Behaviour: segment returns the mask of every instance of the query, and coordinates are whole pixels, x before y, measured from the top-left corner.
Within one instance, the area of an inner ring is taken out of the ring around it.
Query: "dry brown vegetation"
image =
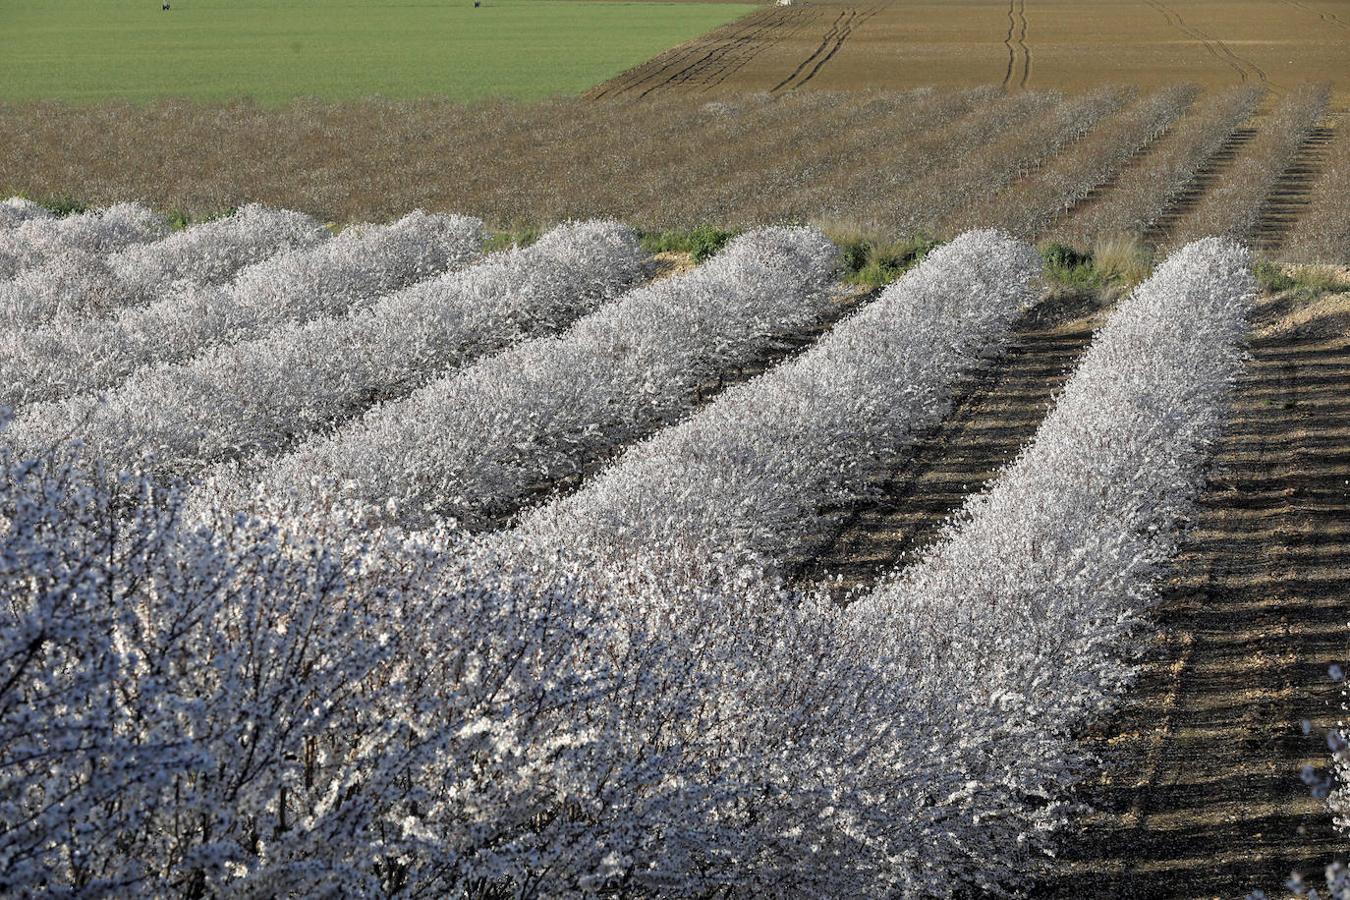
[[[252,201],[299,209],[336,222],[384,220],[416,207],[478,215],[500,229],[530,229],[574,217],[613,216],[650,230],[711,225],[733,228],[773,222],[810,221],[842,234],[868,234],[872,243],[947,236],[973,225],[1000,224],[1028,237],[1058,240],[1084,249],[1112,240],[1165,245],[1207,231],[1251,234],[1263,220],[1282,174],[1299,169],[1314,189],[1292,218],[1289,256],[1347,262],[1344,139],[1321,170],[1306,157],[1307,139],[1326,107],[1326,87],[1306,85],[1273,102],[1271,113],[1249,120],[1264,92],[1255,86],[1204,94],[1184,84],[1149,93],[1114,85],[1079,94],[982,88],[946,91],[755,94],[712,101],[681,97],[654,102],[559,100],[538,104],[369,101],[265,108],[243,103],[212,105],[167,101],[141,106],[0,105],[0,191],[43,200],[98,204],[131,198],[199,220]],[[1250,124],[1258,137],[1234,151],[1232,140]],[[1221,172],[1215,162],[1231,149],[1236,156]]]
[[[1325,113],[1330,95],[1329,86],[1324,84],[1303,85],[1280,100],[1252,140],[1239,155],[1234,166],[1172,231],[1169,242],[1175,247],[1207,235],[1223,235],[1239,240],[1250,240],[1256,232],[1264,202],[1271,194],[1279,178],[1291,164]]]
[[[1153,227],[1161,214],[1192,182],[1198,173],[1220,150],[1238,128],[1252,116],[1263,96],[1261,88],[1249,86],[1216,92],[1203,99],[1151,149],[1147,159],[1123,172],[1109,188],[1087,202],[1052,232],[1053,240],[1080,246],[1087,246],[1099,235],[1143,235]]]
[[[1284,242],[1285,253],[1292,261],[1314,263],[1330,260],[1350,261],[1350,123],[1343,119],[1338,123],[1321,176],[1312,185],[1308,207]]]
[[[954,229],[996,224],[1020,236],[1034,237],[1043,233],[1048,225],[1064,217],[1091,193],[1112,178],[1137,154],[1167,132],[1192,104],[1198,92],[1194,86],[1184,85],[1161,90],[1139,100],[1032,174],[997,195],[970,205],[948,226]]]

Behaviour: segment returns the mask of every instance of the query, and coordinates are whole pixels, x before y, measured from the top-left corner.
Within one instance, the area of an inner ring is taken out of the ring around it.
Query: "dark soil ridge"
[[[699,79],[698,84],[715,78],[731,66],[738,68],[746,63],[745,54],[756,55],[770,42],[764,39],[778,29],[791,28],[794,34],[801,25],[814,21],[821,13],[817,10],[802,7],[772,8],[760,10],[639,64],[596,86],[586,93],[587,99],[615,98],[642,89],[636,96],[646,96],[656,90]]]
[[[1098,301],[1078,297],[1044,301],[1017,323],[1004,353],[965,378],[957,390],[953,408],[941,424],[925,433],[901,460],[878,460],[869,475],[877,496],[860,505],[825,511],[829,527],[818,542],[786,567],[789,579],[804,584],[827,584],[839,597],[870,586],[885,573],[916,559],[967,497],[983,488],[1031,439],[1093,335]]]
[[[1346,597],[1350,594],[1350,397],[1350,341],[1342,308],[1335,335],[1318,334],[1295,318],[1290,328],[1258,330],[1247,371],[1237,386],[1229,431],[1216,452],[1214,471],[1154,618],[1158,632],[1135,686],[1116,715],[1094,726],[1085,740],[1106,762],[1101,777],[1084,786],[1078,798],[1094,808],[1066,838],[1055,873],[1030,892],[1036,897],[1239,898],[1258,888],[1278,897],[1290,872],[1301,871],[1314,885],[1325,865],[1348,849],[1345,837],[1334,834],[1326,806],[1312,798],[1298,775],[1303,764],[1326,765],[1327,753],[1321,734],[1339,719],[1340,693],[1325,673],[1332,662],[1344,662],[1347,651]],[[1269,320],[1289,314],[1288,302],[1270,302],[1264,311]],[[1312,736],[1303,735],[1303,719],[1315,725]]]

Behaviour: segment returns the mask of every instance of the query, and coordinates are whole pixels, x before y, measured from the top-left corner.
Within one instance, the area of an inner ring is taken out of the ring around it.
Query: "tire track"
[[[675,48],[633,67],[600,86],[600,91],[590,94],[589,99],[600,99],[622,95],[639,88],[677,68],[683,66],[682,73],[701,53],[705,56],[712,51],[708,50],[708,44],[714,44],[714,50],[728,43],[738,42],[758,35],[778,17],[776,8],[754,13],[722,29]]]
[[[1189,25],[1176,10],[1156,0],[1146,0],[1147,4],[1164,16],[1170,25],[1194,40],[1199,41],[1211,56],[1233,68],[1243,84],[1253,77],[1279,94],[1270,83],[1267,74],[1262,68],[1251,61],[1235,53],[1224,41],[1214,38],[1195,26]]]
[[[815,77],[824,65],[834,57],[843,46],[855,27],[859,26],[880,11],[880,6],[863,13],[860,17],[856,15],[836,37],[834,45],[824,57],[816,63],[810,72],[793,87],[794,90],[805,84]]]
[[[681,58],[672,65],[666,65],[646,75],[623,90],[633,90],[663,75],[676,65],[685,65],[685,69],[675,73],[668,81],[678,76],[689,68],[688,64],[690,60],[695,60],[692,65],[697,66],[700,61],[695,59],[701,51],[705,58],[718,49],[755,39],[771,29],[774,20],[779,14],[777,10],[770,9],[746,18],[737,23],[735,28],[723,35],[718,32],[705,36],[690,44]],[[706,50],[709,44],[713,44],[713,51]]]
[[[1286,4],[1294,7],[1312,15],[1316,15],[1319,19],[1325,23],[1339,27],[1343,29],[1350,30],[1350,25],[1343,21],[1334,13],[1326,13],[1316,10],[1297,0],[1283,0]]]
[[[716,62],[735,50],[760,39],[781,25],[781,17],[775,16],[771,10],[758,27],[735,38],[722,41],[693,62],[663,81],[657,83],[645,89],[638,97],[643,98],[655,91],[691,80],[699,69],[711,62]]]
[[[720,70],[712,80],[706,82],[702,92],[707,92],[720,85],[758,56],[772,44],[768,41],[759,41],[748,52],[738,57]],[[803,29],[812,24],[819,18],[819,11],[802,9],[802,14],[796,17],[782,34],[777,36],[777,41],[786,41],[794,39]]]
[[[1011,87],[1015,76],[1020,71],[1017,81],[1019,87],[1025,87],[1029,78],[1031,63],[1030,52],[1026,42],[1028,23],[1025,7],[1026,0],[1009,0],[1007,11],[1008,28],[1003,42],[1008,54],[1008,58],[1002,85],[1005,88]]]
[[[1017,14],[1019,26],[1019,32],[1015,40],[1022,54],[1022,70],[1019,82],[1019,87],[1025,88],[1028,81],[1031,65],[1031,56],[1029,48],[1026,42],[1028,27],[1028,21],[1026,15],[1026,0],[1016,0],[1017,6]]]
[[[1007,64],[1002,84],[1004,88],[1008,87],[1012,79],[1016,58],[1016,53],[1013,42],[1013,38],[1016,26],[1015,15],[1015,0],[1009,0],[1007,13],[1008,27],[1006,35],[1003,42],[1008,54]]]
[[[771,88],[770,93],[776,93],[786,88],[796,90],[813,79],[819,72],[838,52],[856,28],[880,12],[882,7],[878,6],[860,12],[857,8],[848,8],[841,12],[823,37],[820,43],[808,57],[800,62],[790,74]]]
[[[841,23],[851,19],[855,11],[851,9],[847,9],[840,12],[823,37],[815,50],[804,60],[786,77],[772,87],[769,93],[775,93],[785,87],[821,54],[825,51],[830,42],[839,31]]]

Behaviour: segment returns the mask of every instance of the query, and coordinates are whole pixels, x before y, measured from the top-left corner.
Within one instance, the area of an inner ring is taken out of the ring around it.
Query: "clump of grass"
[[[1338,293],[1350,291],[1350,282],[1335,268],[1322,265],[1304,265],[1284,266],[1261,260],[1255,267],[1255,275],[1262,288],[1271,293],[1280,293],[1293,290],[1306,297],[1313,297],[1328,293]]]
[[[1070,245],[1056,242],[1043,245],[1041,249],[1047,277],[1058,286],[1072,291],[1093,292],[1109,287],[1132,287],[1147,278],[1151,271],[1151,255],[1146,247],[1132,238],[1106,238],[1095,241],[1091,249],[1082,250]]]
[[[1284,267],[1265,261],[1260,261],[1255,264],[1254,274],[1262,288],[1268,293],[1280,293],[1291,289],[1297,286],[1297,281],[1288,273]]]
[[[484,252],[493,252],[514,247],[527,247],[536,241],[542,232],[539,227],[527,227],[519,229],[494,232],[486,241],[484,247]]]
[[[1066,288],[1085,291],[1096,291],[1105,285],[1105,281],[1094,265],[1091,251],[1081,251],[1069,245],[1055,242],[1043,246],[1040,251],[1045,264],[1045,272],[1047,277],[1056,284]]]
[[[58,216],[64,216],[86,212],[91,206],[86,202],[69,197],[59,196],[43,199],[34,200]]]
[[[721,250],[740,231],[704,224],[688,229],[676,229],[643,234],[641,238],[641,245],[649,254],[668,252],[689,254],[695,263],[701,263]]]
[[[1093,268],[1108,283],[1131,287],[1147,279],[1152,271],[1152,252],[1136,238],[1128,236],[1099,237],[1093,243],[1090,255]]]
[[[891,283],[919,262],[940,242],[926,235],[918,235],[897,240],[881,233],[844,225],[824,226],[824,231],[840,249],[845,282],[872,289],[881,288]]]

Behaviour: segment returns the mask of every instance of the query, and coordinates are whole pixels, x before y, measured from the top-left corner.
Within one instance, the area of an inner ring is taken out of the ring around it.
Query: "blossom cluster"
[[[142,367],[190,359],[211,346],[260,338],[280,324],[334,315],[369,306],[382,296],[477,259],[485,237],[478,219],[414,212],[389,225],[352,227],[330,240],[328,231],[304,215],[247,207],[229,218],[196,226],[170,238],[114,255],[105,266],[94,260],[78,272],[85,305],[96,292],[117,292],[121,308],[100,319],[62,317],[42,327],[0,335],[0,402],[11,405],[54,400],[113,386]],[[43,303],[68,303],[68,293],[45,267],[21,275],[9,289],[31,308],[40,297]],[[41,291],[18,282],[39,280],[47,278]],[[233,267],[237,274],[221,284]]]
[[[970,232],[940,250],[801,356],[725,393],[636,447],[574,496],[538,509],[517,528],[474,537],[440,523],[412,531],[342,508],[308,507],[264,488],[245,516],[226,506],[190,509],[164,477],[198,474],[212,461],[285,450],[289,441],[488,354],[605,389],[588,374],[613,346],[581,325],[558,341],[532,341],[626,293],[646,269],[632,232],[609,222],[560,227],[536,244],[414,286],[349,314],[284,327],[243,353],[149,370],[57,426],[53,403],[30,406],[0,437],[0,480],[0,863],[0,893],[101,895],[964,896],[1004,890],[1032,870],[1032,856],[1063,818],[1062,792],[1087,769],[1073,730],[1108,705],[1129,676],[1121,652],[1174,550],[1221,427],[1254,287],[1246,252],[1213,239],[1181,249],[1112,313],[1029,447],[954,519],[923,558],[845,606],[821,591],[784,587],[774,574],[816,529],[822,504],[864,498],[868,457],[903,462],[918,431],[947,414],[956,379],[994,353],[1037,292],[1039,256],[1001,232]],[[604,328],[682,354],[677,328],[700,334],[715,367],[752,350],[789,315],[810,319],[832,275],[832,252],[809,230],[750,234],[699,277],[681,276],[618,299]],[[623,354],[614,354],[611,435],[574,437],[572,418],[520,432],[527,468],[531,442],[585,440],[597,451],[661,422],[632,398],[672,396],[671,416],[685,413],[691,381],[623,382]],[[475,503],[516,496],[528,479],[487,481]],[[805,309],[756,317],[734,305],[750,297]],[[693,310],[701,299],[730,311],[721,326]],[[757,278],[769,281],[797,298],[755,295]],[[85,439],[84,449],[52,449],[67,432]]]
[[[0,231],[0,278],[8,278],[55,258],[71,252],[102,256],[136,245],[166,237],[170,231],[168,219],[138,204],[123,203],[58,218],[35,213],[30,206],[23,203],[6,207],[20,212],[8,214],[19,219],[18,223]]]
[[[214,463],[282,453],[315,431],[354,416],[375,402],[405,395],[445,371],[523,339],[561,327],[626,290],[645,273],[645,258],[631,229],[614,223],[600,222],[559,226],[530,246],[492,254],[477,265],[418,283],[346,314],[283,325],[254,340],[217,346],[186,362],[142,368],[112,390],[26,406],[0,442],[29,453],[65,440],[81,440],[90,456],[116,469],[138,465],[160,477],[193,477]]]
[[[32,219],[43,219],[50,218],[54,215],[46,207],[27,199],[19,197],[12,197],[0,203],[0,230],[6,229]]]
[[[802,355],[728,391],[689,419],[635,446],[575,494],[529,512],[520,527],[548,546],[620,546],[631,549],[681,548],[694,558],[732,550],[772,568],[781,565],[820,529],[819,511],[829,501],[860,500],[868,492],[867,461],[902,457],[923,430],[939,422],[950,408],[958,379],[1003,344],[1019,311],[1031,305],[1039,290],[1041,259],[1031,246],[996,231],[972,231],[939,248],[859,312],[841,323]]]
[[[699,401],[699,389],[762,354],[774,338],[792,334],[813,323],[834,299],[837,249],[817,230],[806,228],[766,228],[739,237],[702,266],[637,289],[580,320],[563,334],[533,339],[431,383],[405,399],[381,405],[331,436],[306,443],[259,474],[241,473],[202,492],[209,505],[241,507],[261,482],[263,495],[292,498],[298,505],[361,505],[369,514],[393,516],[402,525],[423,526],[436,518],[456,518],[464,525],[484,527],[517,509],[535,490],[583,473],[587,464],[690,411]]]

